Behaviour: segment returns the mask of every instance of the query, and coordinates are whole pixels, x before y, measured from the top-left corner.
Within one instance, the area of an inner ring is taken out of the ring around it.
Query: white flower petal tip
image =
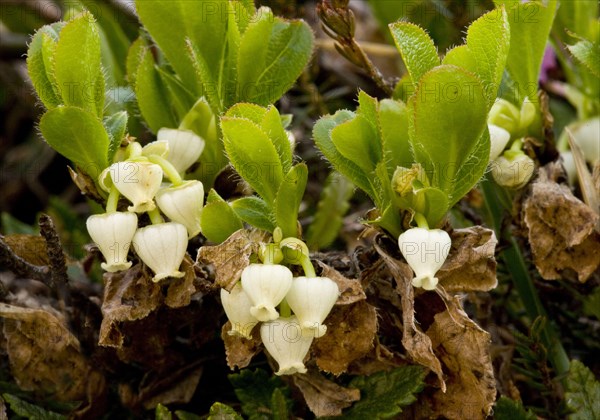
[[[241,277],[241,283],[244,290],[252,303],[251,314],[260,321],[265,322],[277,319],[279,315],[275,308],[284,298],[288,292],[292,284],[293,273],[286,267],[281,265],[267,264],[251,264],[243,270]]]
[[[523,153],[513,154],[510,150],[493,161],[491,167],[492,176],[498,185],[509,188],[519,189],[526,185],[532,177],[535,169],[535,163],[531,158]]]
[[[451,245],[451,239],[446,231],[439,229],[412,228],[401,234],[398,240],[400,250],[409,265],[415,273],[415,277],[412,282],[413,286],[417,287],[421,287],[426,290],[433,290],[437,285],[437,278],[434,276],[444,263],[449,253]]]
[[[313,341],[313,337],[303,333],[301,326],[296,317],[294,316],[288,318],[279,318],[278,320],[262,323],[260,330],[261,338],[264,345],[269,354],[277,361],[279,368],[275,375],[290,375],[296,373],[306,373],[306,368],[303,361],[307,354]]]
[[[86,223],[88,232],[93,241],[97,244],[107,263],[101,263],[102,269],[109,272],[115,272],[127,269],[131,267],[131,262],[127,262],[127,255],[129,251],[133,237],[137,228],[138,219],[136,213],[120,212],[115,212],[97,215],[93,215],[88,218]]]
[[[113,183],[122,195],[132,202],[132,206],[128,207],[129,211],[140,213],[150,211],[155,209],[155,205],[153,199],[160,187],[163,176],[163,172],[160,166],[149,162],[141,161],[126,161],[113,164],[110,168],[110,172]]]
[[[203,206],[204,194],[203,184],[199,181],[187,181],[178,186],[164,188],[158,191],[155,198],[160,210],[173,221],[184,225],[188,232],[188,238],[191,238],[199,234],[201,230],[200,223]]]
[[[309,331],[314,334],[315,338],[323,337],[327,329],[323,322],[330,312],[338,298],[340,293],[338,286],[334,281],[326,277],[298,277],[293,280],[291,288],[286,296],[286,300],[301,324],[302,328]]]
[[[490,152],[489,161],[492,161],[502,154],[510,139],[511,135],[508,131],[503,128],[493,124],[488,124],[488,127],[490,135]]]
[[[183,173],[193,164],[198,160],[205,146],[205,141],[193,132],[188,130],[182,130],[165,128],[161,128],[157,134],[158,141],[167,141],[169,146],[168,159],[178,172]]]
[[[255,317],[251,315],[250,310],[252,303],[239,282],[232,288],[231,292],[227,292],[225,289],[221,289],[220,294],[223,307],[232,327],[228,334],[240,336],[248,339],[252,338],[251,333],[255,325],[259,322]]]
[[[172,277],[179,278],[184,276],[184,273],[178,271],[185,255],[187,244],[187,231],[184,226],[178,223],[171,222],[147,226],[138,230],[133,238],[134,249],[140,258],[146,265],[152,269],[155,274],[152,281],[157,282],[168,277]]]
[[[169,157],[168,156],[169,150],[169,146],[168,142],[163,140],[164,141],[156,141],[149,143],[142,148],[142,155],[147,157],[155,155],[165,158]]]

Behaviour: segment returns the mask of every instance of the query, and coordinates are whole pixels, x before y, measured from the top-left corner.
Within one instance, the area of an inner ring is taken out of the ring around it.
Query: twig
[[[63,251],[61,242],[52,220],[49,215],[43,214],[39,218],[40,233],[44,238],[46,243],[47,253],[50,264],[50,280],[53,288],[56,292],[60,301],[65,307],[68,306],[69,297],[68,282],[68,277],[65,257]]]
[[[365,41],[356,41],[362,49],[364,51],[368,54],[373,55],[389,58],[392,57],[398,57],[399,55],[398,50],[394,46],[380,43],[369,42]],[[335,51],[335,40],[325,39],[320,38],[315,40],[315,47],[323,49],[330,51]]]
[[[16,254],[4,240],[4,236],[0,235],[0,265],[1,265],[18,276],[25,277],[40,281],[47,285],[48,287],[52,287],[50,277],[49,278],[50,271],[49,267],[35,265],[28,262]]]

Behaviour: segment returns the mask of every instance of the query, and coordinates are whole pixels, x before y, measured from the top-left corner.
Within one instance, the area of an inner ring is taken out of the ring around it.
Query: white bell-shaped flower
[[[298,277],[293,280],[292,285],[286,296],[286,300],[301,324],[301,327],[309,332],[314,334],[315,338],[319,338],[325,334],[327,329],[323,322],[333,307],[339,296],[340,292],[336,283],[332,280],[326,277]]]
[[[579,146],[584,157],[590,164],[594,165],[595,163],[600,161],[600,117],[597,117],[577,123],[572,126],[572,132],[575,142]]]
[[[139,229],[133,237],[133,244],[136,252],[142,261],[154,271],[155,275],[152,281],[157,282],[168,277],[174,277],[179,278],[184,276],[183,272],[178,271],[185,255],[188,241],[186,228],[181,224],[173,222],[152,225]]]
[[[490,135],[490,144],[491,142],[489,161],[492,161],[502,154],[508,143],[510,139],[511,135],[508,131],[503,128],[493,124],[488,124],[488,127]]]
[[[446,231],[439,229],[411,228],[400,235],[398,240],[400,251],[415,274],[411,284],[416,287],[421,287],[426,290],[434,290],[439,280],[434,276],[444,263],[449,253],[451,245],[451,241],[450,237]]]
[[[175,168],[178,172],[183,174],[190,166],[198,160],[205,146],[205,141],[193,132],[188,130],[171,129],[167,128],[161,128],[157,134],[157,141],[167,141],[169,146],[169,150],[167,159]]]
[[[281,265],[269,264],[251,264],[243,270],[241,278],[242,287],[249,297],[253,305],[250,309],[251,314],[260,321],[264,322],[277,319],[280,316],[275,308],[284,298],[288,292],[292,284],[293,274],[287,267]]]
[[[156,206],[153,199],[160,187],[163,176],[163,172],[160,166],[146,161],[126,161],[114,163],[109,169],[111,177],[115,186],[121,194],[131,201],[133,205],[127,208],[130,211],[140,213],[154,210]]]
[[[110,272],[115,272],[128,269],[133,264],[126,259],[131,245],[132,239],[136,231],[138,219],[136,213],[124,212],[112,212],[98,215],[93,215],[88,218],[86,223],[88,232],[93,241],[97,244],[107,263],[100,263],[103,270]]]
[[[492,175],[497,184],[504,187],[518,189],[524,186],[531,178],[534,172],[535,164],[533,160],[522,152],[515,152],[509,150],[495,160],[491,163],[491,169]]]
[[[301,326],[296,317],[293,316],[289,318],[280,318],[276,320],[263,323],[260,329],[261,338],[264,345],[269,354],[277,361],[279,368],[275,375],[290,375],[296,373],[306,373],[307,370],[303,362],[308,352],[313,340],[312,335],[303,333]]]
[[[173,221],[183,224],[187,228],[189,238],[196,236],[201,230],[200,223],[203,206],[204,194],[203,184],[199,181],[194,180],[192,181],[187,181],[178,186],[173,186],[159,190],[155,198],[160,210]]]
[[[252,303],[244,290],[240,282],[238,282],[229,293],[226,289],[221,289],[220,294],[223,307],[232,327],[228,334],[241,336],[251,340],[251,334],[252,330],[258,321],[255,317],[251,315],[250,310]]]

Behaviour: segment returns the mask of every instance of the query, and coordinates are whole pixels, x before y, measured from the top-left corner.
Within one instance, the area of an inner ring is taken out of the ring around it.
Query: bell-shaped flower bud
[[[161,128],[157,134],[157,141],[167,141],[169,146],[169,150],[167,159],[175,168],[178,172],[182,174],[194,163],[198,160],[205,146],[205,141],[193,132],[188,130],[171,129],[167,128]]]
[[[572,151],[564,151],[560,153],[562,159],[562,163],[564,168],[567,175],[568,181],[571,186],[573,186],[578,177],[576,165],[574,157]]]
[[[488,118],[488,123],[498,126],[508,131],[508,132],[516,135],[519,131],[521,119],[521,112],[515,105],[504,99],[497,99],[490,110]]]
[[[115,272],[127,269],[131,267],[132,263],[126,260],[132,240],[137,228],[138,219],[136,213],[124,212],[113,212],[97,215],[93,215],[88,218],[86,223],[88,232],[93,241],[97,244],[105,259],[106,263],[101,264],[102,269],[109,272]]]
[[[232,327],[228,334],[241,336],[251,340],[251,334],[252,330],[258,321],[255,317],[251,315],[250,310],[252,303],[246,293],[243,289],[239,281],[233,288],[231,292],[221,289],[220,294],[223,307]]]
[[[129,211],[140,213],[154,210],[156,206],[153,200],[155,195],[160,188],[163,176],[163,172],[160,166],[146,161],[126,161],[114,163],[109,169],[110,175],[113,183],[120,193],[134,204],[128,207]]]
[[[139,229],[133,237],[133,244],[136,252],[142,261],[154,271],[155,275],[152,281],[157,282],[168,277],[174,277],[179,278],[184,276],[183,272],[178,271],[185,255],[187,244],[187,233],[186,229],[182,224],[171,222],[152,225]]]
[[[263,323],[260,329],[261,338],[264,345],[269,354],[277,361],[279,368],[275,375],[290,375],[296,373],[306,373],[307,370],[303,362],[308,352],[313,340],[312,335],[303,333],[301,326],[296,317],[293,316],[289,318],[280,318],[276,320]]]
[[[534,161],[522,152],[517,152],[509,150],[492,162],[491,167],[492,175],[497,184],[504,187],[518,189],[524,187],[531,178],[534,172],[535,166]]]
[[[591,119],[574,124],[571,129],[575,143],[579,146],[584,157],[590,164],[594,165],[595,163],[600,161],[600,117],[596,117]]]
[[[288,292],[292,284],[293,274],[287,267],[281,265],[269,264],[251,264],[243,270],[241,277],[242,287],[249,297],[253,305],[250,309],[251,314],[260,321],[264,322],[277,319],[280,315],[275,308],[284,298]]]
[[[490,135],[490,144],[491,142],[489,161],[492,161],[502,154],[508,143],[510,139],[511,135],[508,131],[501,127],[492,124],[488,124],[488,127]]]
[[[451,245],[451,239],[446,231],[438,229],[413,228],[406,231],[400,235],[398,240],[400,251],[415,274],[411,284],[416,287],[421,287],[426,290],[434,290],[439,280],[434,276],[444,263],[448,255]]]
[[[167,159],[169,152],[169,143],[165,140],[160,141],[156,141],[149,143],[142,148],[142,156],[149,157],[153,155],[156,155]]]
[[[336,283],[327,277],[298,277],[293,280],[292,285],[286,296],[286,300],[292,310],[297,317],[302,328],[314,334],[315,338],[319,338],[325,334],[327,329],[323,322],[333,307],[339,296],[340,292]]]
[[[201,230],[200,223],[203,206],[204,194],[203,184],[199,181],[194,180],[184,182],[180,185],[160,189],[156,195],[155,199],[161,211],[170,219],[175,222],[183,224],[187,228],[189,238],[196,236]]]

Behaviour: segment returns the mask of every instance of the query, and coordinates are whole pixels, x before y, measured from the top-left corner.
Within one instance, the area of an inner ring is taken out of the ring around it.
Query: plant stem
[[[300,261],[304,272],[306,277],[316,277],[316,273],[314,268],[310,260],[309,256],[302,254],[301,261]]]
[[[415,213],[414,215],[414,219],[417,224],[418,227],[421,228],[428,229],[429,231],[429,226],[427,221],[425,217],[420,213]]]
[[[539,317],[549,319],[538,295],[517,241],[514,237],[507,238],[509,247],[503,251],[502,258],[526,310],[528,316],[532,321]],[[569,369],[569,359],[561,343],[557,332],[551,323],[547,322],[541,332],[542,342],[547,349],[550,361],[558,376],[564,375]],[[505,234],[502,230],[502,220],[503,206],[497,192],[497,187],[488,180],[484,180],[481,185],[487,207],[494,225],[494,229],[499,238]]]
[[[285,298],[281,301],[281,302],[279,306],[280,317],[284,318],[288,318],[291,317],[291,309]]]
[[[164,220],[160,214],[160,213],[157,207],[152,210],[147,212],[150,218],[152,224],[159,224],[164,223]]]
[[[150,162],[160,165],[166,175],[175,187],[176,186],[180,185],[184,182],[180,174],[170,162],[162,157],[157,155],[152,155],[148,158]]]
[[[107,200],[106,209],[106,213],[112,213],[117,211],[118,199],[119,201],[120,194],[117,188],[113,185],[110,190],[110,192]]]

